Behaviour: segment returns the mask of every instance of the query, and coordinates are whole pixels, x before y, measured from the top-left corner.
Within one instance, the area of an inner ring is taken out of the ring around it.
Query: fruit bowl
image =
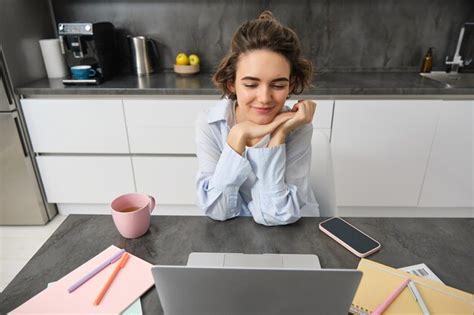
[[[178,65],[174,64],[174,71],[179,74],[184,75],[189,75],[197,73],[200,71],[200,67],[199,64],[193,65]]]

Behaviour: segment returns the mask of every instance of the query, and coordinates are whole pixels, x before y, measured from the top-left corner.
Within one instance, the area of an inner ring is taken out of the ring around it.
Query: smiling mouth
[[[261,113],[263,114],[268,113],[274,108],[272,107],[252,107],[257,113]]]

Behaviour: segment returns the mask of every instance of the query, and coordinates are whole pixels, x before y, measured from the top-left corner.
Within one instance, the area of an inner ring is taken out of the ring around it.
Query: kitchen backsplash
[[[122,69],[128,69],[126,34],[145,35],[156,40],[160,49],[160,69],[171,69],[177,52],[198,53],[201,57],[203,71],[212,71],[227,51],[233,32],[245,20],[256,17],[262,10],[269,9],[283,23],[291,27],[299,34],[305,55],[313,61],[317,71],[419,71],[422,58],[429,47],[434,47],[433,70],[444,70],[444,59],[448,55],[452,58],[462,24],[469,20],[474,21],[474,0],[319,0],[295,1],[291,0],[261,1],[248,0],[232,1],[205,0],[147,1],[52,0],[56,22],[89,22],[110,21],[115,25],[123,62]],[[468,51],[473,58],[474,34],[469,30],[463,51]]]

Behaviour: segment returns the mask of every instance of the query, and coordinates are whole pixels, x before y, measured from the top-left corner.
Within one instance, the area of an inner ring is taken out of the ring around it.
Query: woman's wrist
[[[272,147],[280,145],[285,143],[288,132],[285,128],[281,127],[279,127],[272,133],[270,141],[268,145],[268,147]]]
[[[236,152],[241,155],[244,153],[247,140],[245,136],[238,126],[239,125],[234,125],[236,126],[232,127],[227,138],[227,142],[230,147]]]

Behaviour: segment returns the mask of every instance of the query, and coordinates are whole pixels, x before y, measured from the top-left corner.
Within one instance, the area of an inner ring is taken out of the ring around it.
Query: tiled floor
[[[24,266],[49,237],[64,220],[67,217],[63,215],[58,215],[47,224],[43,226],[0,226],[0,293]]]

